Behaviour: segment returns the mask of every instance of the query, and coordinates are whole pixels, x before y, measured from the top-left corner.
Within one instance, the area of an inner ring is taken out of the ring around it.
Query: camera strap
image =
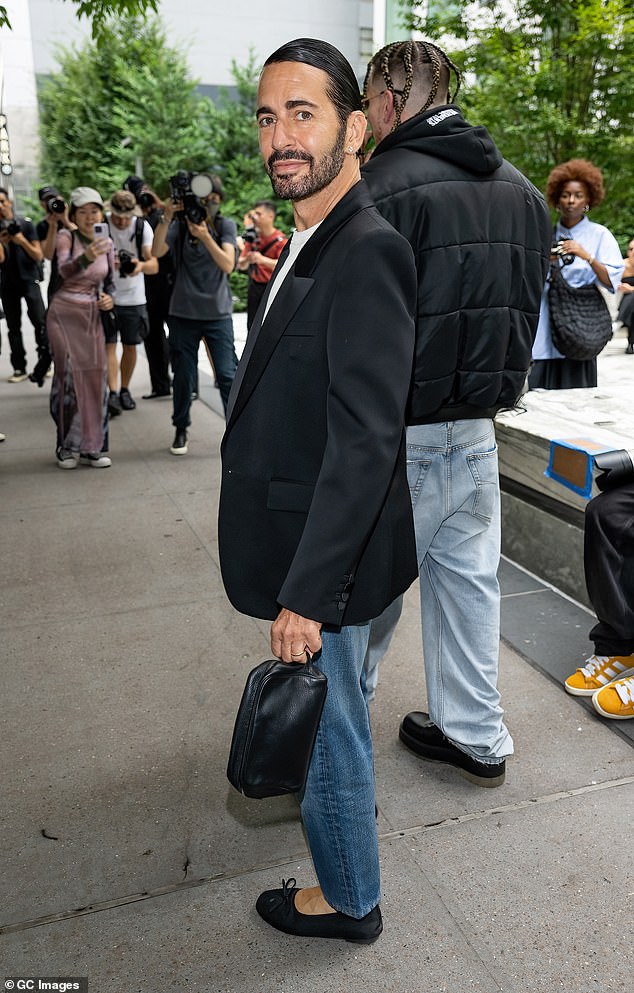
[[[259,252],[263,255],[265,255],[267,251],[277,243],[282,240],[282,236],[278,234],[272,239],[263,246],[264,247],[259,248]]]

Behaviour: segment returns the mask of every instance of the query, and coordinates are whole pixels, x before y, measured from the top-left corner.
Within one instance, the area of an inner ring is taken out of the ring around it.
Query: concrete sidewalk
[[[223,993],[533,993],[632,990],[629,932],[633,893],[624,838],[634,812],[634,752],[629,741],[537,669],[548,654],[557,651],[563,672],[574,668],[585,650],[592,616],[567,600],[563,622],[556,595],[506,561],[500,574],[504,594],[501,690],[516,748],[503,788],[479,789],[444,767],[421,762],[399,745],[396,732],[404,712],[425,706],[416,588],[411,590],[381,680],[373,715],[386,932],[374,946],[294,939],[268,929],[253,910],[257,894],[291,876],[304,886],[315,881],[293,799],[245,800],[229,787],[225,772],[231,730],[247,671],[269,654],[268,625],[236,614],[225,598],[220,577],[215,525],[223,419],[201,401],[193,405],[189,455],[173,458],[170,402],[140,400],[150,384],[142,355],[132,386],[139,408],[111,421],[112,469],[60,472],[54,461],[54,427],[47,411],[48,387],[5,383],[10,371],[6,354],[0,360],[0,472],[2,564],[2,894],[0,918],[0,978],[23,976],[88,977],[91,993],[157,993],[166,989]],[[201,394],[214,403],[211,381],[202,372]]]

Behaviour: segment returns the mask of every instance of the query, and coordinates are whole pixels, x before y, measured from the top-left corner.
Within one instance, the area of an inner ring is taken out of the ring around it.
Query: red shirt
[[[274,259],[278,259],[284,248],[288,239],[281,231],[275,228],[267,238],[258,238],[253,245],[245,244],[240,257],[243,258],[252,251],[257,251],[269,258]],[[250,268],[250,277],[254,282],[261,283],[267,283],[270,279],[273,273],[274,269],[255,264]]]

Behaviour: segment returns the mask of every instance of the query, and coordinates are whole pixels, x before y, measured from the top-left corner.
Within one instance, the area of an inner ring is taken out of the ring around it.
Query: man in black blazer
[[[276,196],[292,200],[297,230],[282,254],[253,323],[228,403],[219,522],[221,568],[228,596],[240,612],[272,620],[272,652],[286,663],[301,662],[322,649],[318,664],[328,677],[327,699],[301,805],[303,820],[320,886],[297,890],[293,881],[260,895],[256,907],[270,925],[292,934],[373,942],[382,930],[371,733],[361,673],[371,620],[408,587],[418,571],[404,455],[404,415],[413,358],[415,272],[411,247],[377,213],[360,178],[358,156],[366,127],[354,72],[341,53],[326,43],[304,38],[283,46],[267,60],[259,85],[257,115],[262,153]]]

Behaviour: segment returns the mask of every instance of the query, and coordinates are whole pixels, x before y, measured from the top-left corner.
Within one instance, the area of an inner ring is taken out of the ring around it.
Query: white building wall
[[[165,26],[168,40],[186,54],[192,76],[205,86],[232,86],[231,63],[243,64],[248,60],[249,49],[253,49],[258,60],[262,61],[283,43],[298,37],[316,37],[329,41],[342,51],[359,74],[364,74],[366,61],[361,55],[361,28],[373,28],[373,0],[278,0],[270,4],[257,4],[249,0],[159,0],[159,16]],[[87,21],[77,21],[74,4],[60,0],[28,0],[31,12],[36,74],[49,74],[56,69],[55,47],[80,42],[91,33]]]

